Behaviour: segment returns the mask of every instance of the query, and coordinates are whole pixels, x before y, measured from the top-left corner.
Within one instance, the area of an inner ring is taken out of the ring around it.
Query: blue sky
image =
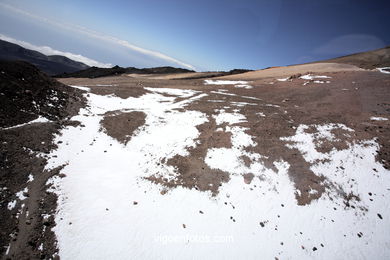
[[[194,68],[198,70],[228,70],[236,68],[255,69],[314,61],[382,47],[390,44],[390,22],[388,18],[390,11],[390,1],[338,0],[319,1],[309,0],[284,0],[262,1],[258,0],[224,1],[151,0],[135,1],[113,0],[109,1],[73,0],[62,1],[54,0],[0,0],[0,34],[4,37],[12,38],[16,42],[22,41],[38,49],[45,45],[51,48],[45,49],[49,54],[55,50],[83,56],[78,60],[89,59],[102,66],[108,64],[124,66],[147,67],[168,65],[179,67]]]

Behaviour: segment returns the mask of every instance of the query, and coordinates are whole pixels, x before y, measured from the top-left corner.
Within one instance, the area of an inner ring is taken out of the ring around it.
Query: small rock
[[[199,212],[200,214],[204,214],[204,212],[200,210]]]
[[[263,222],[260,222],[260,226],[263,227],[265,226]]]
[[[133,205],[137,205],[139,203],[137,201],[133,201]]]
[[[383,219],[381,215],[381,214],[378,213],[377,216],[381,219]]]
[[[315,251],[318,249],[315,247],[314,246],[312,250]]]
[[[184,224],[182,224],[183,228],[186,228],[186,225]]]

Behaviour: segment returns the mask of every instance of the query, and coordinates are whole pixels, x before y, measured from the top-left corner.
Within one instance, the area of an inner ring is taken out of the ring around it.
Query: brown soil
[[[14,128],[6,128],[0,129],[0,220],[0,255],[5,259],[36,259],[55,258],[57,250],[55,234],[50,229],[55,225],[53,215],[56,209],[57,199],[55,195],[47,192],[47,180],[52,176],[58,174],[59,169],[48,171],[44,170],[48,157],[49,152],[57,147],[53,141],[55,136],[64,125],[75,123],[67,120],[78,112],[80,107],[85,105],[80,91],[61,84],[49,78],[30,65],[22,62],[1,62],[1,71],[0,92],[6,94],[1,96],[2,108],[0,112],[1,126],[8,127],[28,122],[41,115],[53,121],[46,123],[36,123]],[[27,187],[27,192],[23,194],[26,198],[22,201],[17,198],[16,193],[24,190]],[[10,202],[16,202],[14,208],[9,208]],[[30,176],[34,177],[32,181],[28,181]],[[43,215],[50,216],[44,219]]]
[[[370,116],[390,116],[390,79],[388,75],[377,72],[361,70],[349,65],[330,64],[310,65],[277,68],[262,72],[250,72],[224,78],[251,80],[252,89],[235,88],[231,85],[204,85],[202,80],[158,80],[145,78],[141,79],[125,78],[124,76],[94,80],[94,84],[108,83],[131,84],[135,87],[166,87],[201,90],[209,96],[191,103],[186,109],[201,111],[211,119],[217,109],[225,109],[228,113],[238,108],[246,117],[248,122],[237,124],[247,128],[246,132],[252,136],[257,145],[246,149],[264,156],[261,160],[267,168],[275,169],[273,162],[281,160],[287,161],[290,165],[289,175],[298,191],[296,197],[299,205],[304,205],[322,196],[326,189],[337,189],[323,176],[317,176],[310,169],[310,164],[306,162],[298,150],[285,147],[287,143],[279,138],[294,135],[297,127],[301,124],[314,125],[333,123],[341,123],[355,130],[351,133],[335,129],[335,141],[317,142],[317,149],[321,152],[327,152],[333,149],[345,149],[348,143],[377,138],[380,148],[377,158],[388,170],[390,166],[390,129],[389,121],[371,121]],[[209,169],[203,160],[208,148],[229,146],[227,136],[215,137],[217,127],[212,119],[198,128],[201,132],[198,146],[189,150],[190,155],[186,157],[176,156],[167,162],[176,167],[179,176],[171,182],[152,175],[149,180],[169,187],[182,186],[211,192],[215,195],[222,183],[229,180],[229,174]],[[305,74],[309,72],[332,77],[329,84],[317,84],[310,80],[306,86],[302,85],[306,80],[299,79],[299,74]],[[223,88],[238,96],[224,95],[210,92]],[[238,107],[235,102],[245,102],[255,104]],[[275,79],[281,77],[292,77],[286,82],[280,82]],[[117,96],[121,94],[120,88],[110,87]],[[247,158],[241,158],[246,165],[253,163]],[[347,200],[348,195],[338,190],[339,194]],[[261,173],[250,173],[261,179]],[[244,96],[255,97],[262,100],[249,99]],[[219,100],[224,102],[212,102],[208,100]],[[258,116],[259,111],[266,117]]]
[[[103,127],[103,131],[108,135],[119,141],[120,143],[127,144],[130,140],[134,131],[145,124],[146,113],[136,111],[132,112],[122,112],[118,111],[116,112],[111,112],[106,114],[103,119],[100,123]]]
[[[204,161],[208,148],[220,148],[224,147],[229,148],[231,147],[230,139],[231,135],[230,133],[215,131],[217,127],[213,118],[209,117],[209,122],[208,122],[197,127],[200,133],[200,135],[197,140],[200,143],[194,148],[190,148],[189,151],[190,155],[185,157],[177,155],[168,160],[167,164],[174,166],[179,174],[174,180],[169,181],[157,176],[151,176],[146,178],[154,183],[158,183],[169,188],[180,186],[188,188],[194,188],[201,191],[209,191],[214,195],[216,195],[220,186],[225,182],[229,181],[229,174],[226,173],[219,170],[209,168]]]

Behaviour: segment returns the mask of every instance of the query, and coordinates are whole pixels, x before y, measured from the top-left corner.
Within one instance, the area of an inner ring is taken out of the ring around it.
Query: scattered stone
[[[318,249],[315,247],[314,246],[312,250],[315,251]]]
[[[201,214],[204,214],[203,211],[199,210],[200,215]]]
[[[381,219],[383,219],[381,215],[381,214],[378,213],[377,216]]]
[[[182,224],[183,228],[186,228],[186,225],[184,224]]]
[[[139,203],[137,201],[133,201],[133,205],[137,205]]]
[[[263,227],[266,225],[262,222],[260,222],[260,226]]]

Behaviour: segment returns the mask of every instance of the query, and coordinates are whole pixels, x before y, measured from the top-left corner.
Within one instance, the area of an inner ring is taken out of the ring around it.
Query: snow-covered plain
[[[385,259],[390,257],[390,238],[388,234],[390,223],[389,197],[390,189],[390,173],[374,160],[378,146],[373,139],[363,143],[350,143],[348,149],[323,153],[317,151],[314,143],[318,138],[334,140],[332,130],[341,129],[347,133],[354,131],[342,125],[331,125],[315,126],[317,133],[306,133],[307,126],[301,125],[293,137],[285,137],[286,149],[297,148],[311,165],[314,173],[325,176],[333,183],[359,196],[362,200],[350,202],[357,208],[345,208],[343,201],[332,188],[328,190],[326,195],[306,206],[298,206],[295,197],[296,190],[288,175],[289,164],[282,160],[274,162],[276,171],[264,167],[259,160],[263,155],[245,151],[245,147],[257,145],[241,126],[234,125],[246,120],[245,115],[218,110],[213,117],[218,125],[225,124],[217,129],[231,133],[232,148],[210,148],[204,160],[212,168],[220,169],[230,173],[231,180],[221,186],[219,194],[214,197],[209,193],[196,190],[177,187],[162,196],[161,187],[142,178],[155,174],[171,179],[178,173],[173,167],[165,164],[166,160],[176,155],[188,155],[188,148],[196,146],[199,133],[196,126],[208,121],[207,115],[197,111],[184,110],[187,105],[208,95],[190,90],[156,89],[149,88],[149,93],[137,98],[122,99],[113,95],[103,96],[88,94],[88,108],[83,109],[72,120],[79,120],[86,127],[66,127],[56,139],[63,142],[51,155],[58,155],[49,160],[47,169],[66,164],[62,171],[67,177],[50,179],[53,187],[49,190],[59,195],[55,232],[58,239],[59,254],[62,259],[200,259],[297,259],[343,259],[347,256],[351,259]],[[146,122],[125,146],[101,131],[99,123],[105,112],[117,110],[127,111],[143,111],[146,115]],[[253,173],[255,177],[250,184],[245,184],[242,175],[246,173]],[[240,158],[245,154],[254,162],[248,167]],[[176,102],[176,97],[187,98]]]

